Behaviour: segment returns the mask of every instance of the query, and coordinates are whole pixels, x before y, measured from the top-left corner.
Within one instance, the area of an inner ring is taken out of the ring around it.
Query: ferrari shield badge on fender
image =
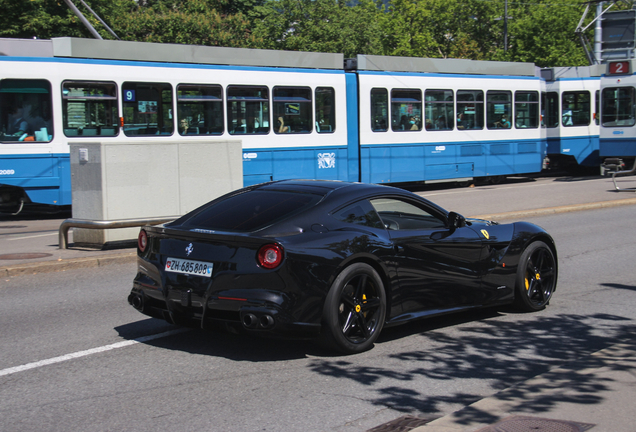
[[[488,238],[489,240],[489,233],[484,229],[482,229],[481,232],[487,240]]]

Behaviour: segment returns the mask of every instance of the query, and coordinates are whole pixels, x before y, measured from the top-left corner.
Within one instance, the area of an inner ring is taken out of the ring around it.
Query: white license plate
[[[213,263],[209,263],[182,259],[168,258],[166,262],[165,271],[207,277],[211,277],[213,267]]]

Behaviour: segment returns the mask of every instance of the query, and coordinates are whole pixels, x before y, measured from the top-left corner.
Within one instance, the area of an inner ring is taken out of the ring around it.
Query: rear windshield
[[[199,228],[220,231],[227,231],[250,232],[265,227],[294,215],[316,204],[323,196],[305,193],[255,190],[229,197],[205,208],[185,221],[182,226],[189,228]]]

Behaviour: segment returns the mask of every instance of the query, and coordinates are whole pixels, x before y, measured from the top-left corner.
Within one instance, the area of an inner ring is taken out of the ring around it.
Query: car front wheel
[[[516,303],[519,308],[525,311],[537,311],[543,309],[549,302],[556,286],[557,276],[557,264],[553,252],[544,242],[536,241],[528,246],[522,255],[519,264],[516,283],[517,290],[516,295]]]
[[[362,352],[371,348],[378,337],[383,327],[386,313],[386,297],[384,287],[381,279],[377,272],[368,264],[356,263],[345,268],[336,279],[332,285],[326,299],[323,311],[323,338],[329,347],[347,354],[352,354]]]

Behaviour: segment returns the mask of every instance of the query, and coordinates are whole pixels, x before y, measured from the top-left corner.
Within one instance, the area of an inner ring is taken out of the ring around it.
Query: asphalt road
[[[633,227],[634,205],[527,219],[551,231],[559,249],[559,285],[549,308],[538,313],[522,314],[508,309],[483,311],[430,320],[385,330],[373,350],[354,356],[332,356],[308,341],[284,341],[180,329],[141,315],[125,302],[136,267],[130,264],[3,278],[0,282],[0,431],[166,431],[170,430],[277,431],[364,431],[409,413],[427,418],[439,417],[549,369],[624,340],[633,340],[636,334],[635,235]],[[443,200],[467,204],[470,194],[487,197],[482,200],[510,199],[502,189],[478,190],[451,190],[423,191]],[[603,382],[586,382],[586,398],[580,402],[594,406],[596,390]],[[512,196],[528,196],[522,189],[511,189]],[[527,414],[541,413],[542,406],[531,406]]]

